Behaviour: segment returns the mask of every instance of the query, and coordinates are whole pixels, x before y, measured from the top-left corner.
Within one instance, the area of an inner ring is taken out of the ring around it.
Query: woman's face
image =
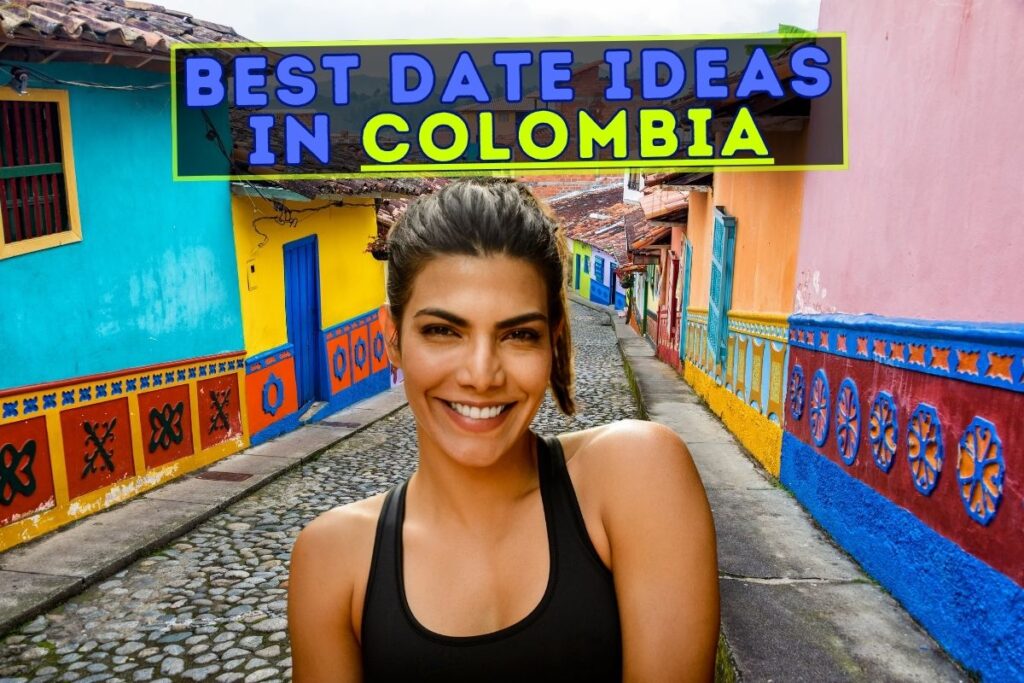
[[[551,332],[549,326],[546,287],[537,268],[524,260],[507,257],[443,256],[431,259],[415,279],[401,322],[399,347],[388,345],[393,363],[402,367],[406,392],[418,424],[421,450],[438,450],[465,466],[488,467],[512,449],[523,436],[545,395],[552,364]],[[393,322],[386,322],[388,340],[394,339]]]

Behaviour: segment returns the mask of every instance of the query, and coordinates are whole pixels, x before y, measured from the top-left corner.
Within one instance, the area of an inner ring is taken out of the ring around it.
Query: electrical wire
[[[14,69],[21,69],[34,78],[50,84],[109,90],[126,91],[140,91],[160,89],[169,87],[171,82],[166,82],[148,85],[113,85],[84,81],[62,79],[56,78],[23,64],[2,63],[0,67],[4,68],[12,78]]]

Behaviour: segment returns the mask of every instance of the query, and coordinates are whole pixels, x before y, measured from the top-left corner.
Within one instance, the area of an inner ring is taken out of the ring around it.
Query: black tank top
[[[619,616],[612,576],[591,544],[569,476],[560,444],[554,437],[538,440],[539,481],[549,543],[550,565],[548,584],[540,603],[523,620],[493,633],[464,637],[448,636],[429,631],[414,618],[405,597],[402,566],[402,524],[404,520],[406,481],[387,495],[378,524],[364,607],[362,626],[362,661],[365,681],[509,682],[566,681],[621,681],[622,655]]]

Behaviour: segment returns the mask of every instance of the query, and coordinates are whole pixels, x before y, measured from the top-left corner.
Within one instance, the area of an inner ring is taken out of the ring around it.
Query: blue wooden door
[[[320,361],[320,307],[318,261],[318,247],[315,235],[284,245],[285,300],[288,341],[292,344],[294,353],[298,402],[300,407],[316,399],[319,393]]]
[[[581,259],[580,254],[575,254],[575,265],[574,272],[575,282],[574,289],[578,292],[580,288],[581,276]]]

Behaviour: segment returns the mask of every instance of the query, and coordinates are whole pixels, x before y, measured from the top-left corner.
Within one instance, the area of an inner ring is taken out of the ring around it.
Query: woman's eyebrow
[[[416,312],[414,317],[425,316],[432,316],[441,318],[457,326],[465,327],[469,327],[469,321],[443,309],[433,308],[425,308]]]
[[[532,312],[510,318],[500,322],[495,326],[499,329],[503,329],[517,326],[522,324],[536,321],[547,322],[547,316],[539,312]]]
[[[418,311],[414,314],[414,318],[421,316],[432,316],[441,318],[457,326],[464,327],[469,327],[471,326],[469,321],[455,314],[443,309],[435,308],[425,308]],[[539,312],[531,312],[523,314],[501,321],[496,324],[496,329],[504,329],[513,327],[527,323],[536,321],[547,322],[547,316]]]

